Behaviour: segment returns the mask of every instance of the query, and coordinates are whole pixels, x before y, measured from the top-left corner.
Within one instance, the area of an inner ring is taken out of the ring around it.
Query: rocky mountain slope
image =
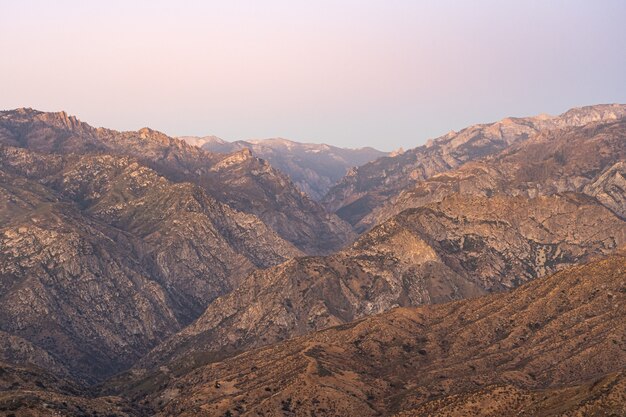
[[[232,290],[246,273],[254,268],[274,265],[302,252],[278,236],[255,216],[235,211],[208,196],[202,188],[188,183],[172,183],[131,158],[106,155],[53,155],[34,152],[22,148],[0,147],[0,330],[27,340],[70,370],[74,376],[90,380],[102,378],[126,368],[159,342],[200,315],[213,299]]]
[[[124,383],[136,384],[143,380],[163,377],[162,371],[169,369],[186,369],[246,350],[388,310],[397,306],[412,306],[472,297],[489,292],[508,290],[523,283],[584,261],[593,256],[610,253],[626,242],[626,222],[589,196],[573,193],[533,198],[498,195],[490,198],[457,195],[419,209],[407,210],[365,234],[350,247],[331,256],[297,258],[275,267],[250,274],[237,289],[213,302],[197,321],[166,341],[140,361]]]
[[[135,132],[122,132],[101,128],[94,128],[65,113],[45,113],[30,109],[0,112],[0,143],[14,147],[20,147],[46,153],[61,154],[108,154],[132,157],[172,182],[190,182],[200,186],[212,197],[239,211],[255,215],[282,237],[308,253],[326,253],[339,248],[353,239],[351,228],[337,217],[326,212],[322,206],[303,195],[286,176],[273,168],[266,162],[252,156],[248,149],[231,155],[213,154],[158,132],[145,128]]]
[[[556,117],[544,115],[524,118],[509,118],[490,124],[473,125],[458,132],[451,132],[424,145],[392,157],[384,157],[351,170],[338,184],[331,188],[322,201],[327,208],[352,224],[357,225],[376,208],[397,196],[405,189],[410,188],[435,175],[457,168],[470,161],[497,153],[512,145],[521,143],[543,131],[583,125],[594,122],[618,120],[626,115],[626,105],[614,105],[589,106],[570,110]]]
[[[626,366],[626,259],[623,252],[585,265],[574,267],[532,282],[508,293],[501,293],[475,299],[417,308],[403,308],[249,352],[178,375],[170,374],[156,391],[135,390],[136,399],[144,398],[162,415],[205,416],[285,416],[338,416],[348,415],[375,416],[399,414],[405,416],[438,415],[561,415],[621,415],[625,412],[624,373]]]
[[[43,113],[28,109],[0,112],[0,414],[31,415],[285,415],[477,415],[591,415],[624,412],[626,257],[626,198],[626,119],[620,118],[625,106],[597,106],[572,110],[560,116],[513,119],[472,127],[405,154],[371,163],[374,187],[341,209],[363,234],[354,242],[352,228],[300,192],[289,179],[247,148],[225,155],[209,152],[148,129],[127,133],[92,127],[62,113]],[[388,172],[381,181],[376,170]]]
[[[359,228],[366,229],[408,208],[417,207],[440,200],[449,195],[462,194],[487,196],[497,194],[536,196],[568,191],[584,192],[598,199],[610,209],[623,216],[624,180],[624,162],[626,158],[626,118],[618,121],[593,123],[580,127],[551,130],[536,135],[522,143],[514,145],[495,155],[465,164],[459,169],[436,175],[402,191],[398,197],[380,206],[360,221]]]
[[[301,143],[279,138],[228,142],[214,136],[205,137],[180,137],[191,144],[212,152],[225,153],[231,153],[246,149],[250,149],[253,155],[268,161],[274,167],[287,174],[300,190],[319,201],[335,183],[343,177],[349,169],[365,164],[387,154],[369,147],[357,149],[341,148],[324,144]]]

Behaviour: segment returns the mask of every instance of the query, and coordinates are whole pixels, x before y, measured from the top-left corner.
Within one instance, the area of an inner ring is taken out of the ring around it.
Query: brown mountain
[[[135,391],[137,397],[144,397],[163,415],[204,416],[285,416],[375,416],[399,414],[405,416],[450,415],[523,415],[527,416],[580,415],[590,416],[623,415],[626,410],[623,373],[626,368],[626,281],[626,257],[621,253],[536,280],[508,293],[495,294],[475,299],[417,308],[403,308],[242,354],[226,360],[198,368],[179,376],[170,374],[157,391]]]
[[[458,132],[451,132],[424,145],[393,156],[380,158],[350,171],[338,184],[331,188],[322,201],[329,210],[333,211],[353,225],[357,225],[376,208],[398,195],[404,190],[410,188],[435,175],[457,168],[466,163],[501,151],[512,145],[521,143],[543,131],[574,126],[582,126],[591,122],[616,120],[626,116],[626,105],[613,105],[589,106],[570,110],[556,117],[544,115],[524,118],[509,118],[490,124],[473,125]]]
[[[184,140],[211,152],[230,153],[249,148],[253,155],[268,161],[272,166],[287,174],[297,187],[315,200],[319,201],[335,183],[341,179],[350,169],[365,164],[387,154],[369,147],[357,149],[341,148],[324,144],[301,143],[279,138],[228,142],[213,136],[199,138],[195,137],[183,137]]]
[[[594,197],[620,215],[624,215],[624,162],[626,158],[626,118],[617,121],[592,123],[585,126],[552,130],[540,133],[522,143],[513,145],[498,154],[465,164],[459,169],[436,175],[402,191],[397,197],[382,205],[361,220],[359,228],[366,229],[404,210],[437,201],[454,194],[463,194],[487,196],[499,193],[530,196],[545,195],[568,191],[584,192]]]
[[[274,265],[302,252],[278,236],[255,216],[238,212],[208,196],[202,188],[188,183],[172,183],[131,158],[106,155],[54,155],[37,153],[20,148],[2,147],[0,151],[0,249],[0,329],[25,339],[42,349],[77,376],[89,380],[98,379],[125,369],[160,341],[197,317],[214,298],[232,290],[244,274],[254,268]]]
[[[198,320],[159,346],[138,364],[132,374],[125,377],[135,384],[144,379],[162,378],[164,369],[186,369],[249,349],[385,311],[397,306],[412,306],[473,297],[487,292],[508,290],[523,283],[586,260],[591,256],[610,253],[626,242],[626,222],[589,196],[572,193],[533,198],[498,195],[491,198],[455,195],[439,203],[406,211],[366,233],[349,248],[329,256],[297,258],[272,268],[253,272],[235,290],[212,303]]]
[[[135,132],[122,132],[101,128],[94,128],[65,113],[45,113],[30,109],[0,112],[0,143],[10,146],[26,148],[40,152],[58,154],[109,154],[133,157],[172,182],[190,182],[200,186],[211,196],[237,210],[256,215],[282,237],[307,253],[326,253],[339,248],[353,239],[351,228],[337,217],[326,212],[322,206],[303,195],[286,176],[273,168],[266,162],[252,156],[249,150],[244,150],[232,155],[213,154],[158,132],[145,128]]]

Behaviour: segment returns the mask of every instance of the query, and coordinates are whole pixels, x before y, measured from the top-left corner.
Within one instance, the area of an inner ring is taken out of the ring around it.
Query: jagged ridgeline
[[[626,199],[626,105],[601,105],[574,109],[555,117],[510,118],[491,124],[472,126],[397,155],[387,155],[352,170],[327,192],[322,204],[316,202],[357,156],[365,161],[378,155],[341,153],[337,148],[275,140],[225,143],[214,138],[176,139],[149,129],[127,132],[92,127],[66,114],[23,109],[0,112],[0,413],[22,415],[351,416],[477,415],[622,415],[626,406],[624,378]],[[331,158],[337,162],[315,172],[309,165]]]
[[[349,170],[388,154],[369,147],[356,149],[341,148],[324,144],[300,143],[280,138],[228,142],[214,136],[205,137],[182,137],[185,141],[212,152],[231,153],[244,149],[250,149],[253,154],[268,161],[274,167],[288,175],[298,188],[317,201],[321,200],[331,187],[347,174]]]
[[[331,252],[352,239],[351,227],[333,215],[327,214],[322,207],[301,193],[288,178],[261,159],[253,157],[247,148],[231,155],[211,153],[147,128],[134,132],[122,132],[101,128],[94,128],[65,113],[46,113],[28,109],[0,112],[0,142],[4,145],[52,154],[76,154],[103,153],[132,157],[172,182],[190,182],[199,186],[212,197],[236,210],[256,215],[279,235],[307,253]]]

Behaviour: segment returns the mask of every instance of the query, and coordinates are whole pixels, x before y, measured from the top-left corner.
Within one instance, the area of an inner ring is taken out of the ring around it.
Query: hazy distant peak
[[[224,144],[228,143],[228,142],[216,136],[212,135],[200,137],[196,136],[181,136],[177,138],[180,139],[193,146],[202,147],[204,144],[209,143]]]
[[[274,138],[242,140],[229,142],[213,137],[196,138],[182,137],[187,143],[195,144],[210,152],[228,154],[232,154],[243,149],[249,149],[252,155],[266,160],[274,167],[287,174],[300,190],[315,199],[320,199],[332,185],[347,173],[350,168],[372,161],[388,154],[372,148],[349,149],[337,147],[328,144],[302,143],[279,137]]]

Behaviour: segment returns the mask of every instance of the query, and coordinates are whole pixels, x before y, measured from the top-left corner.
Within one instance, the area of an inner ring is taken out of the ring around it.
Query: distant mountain
[[[624,279],[626,259],[621,253],[536,280],[513,291],[470,300],[416,308],[402,308],[252,351],[187,372],[172,369],[156,384],[163,384],[155,392],[146,381],[135,392],[135,402],[146,398],[158,415],[211,415],[270,416],[299,415],[392,416],[462,415],[481,416],[506,415],[541,416],[568,415],[601,416],[623,414],[626,361],[624,338],[626,331],[626,290]]]
[[[397,197],[377,207],[360,221],[359,228],[365,230],[409,208],[419,207],[432,202],[440,201],[448,195],[463,194],[489,196],[497,194],[536,196],[568,191],[582,192],[594,197],[624,219],[625,178],[626,144],[626,118],[615,121],[589,123],[584,126],[550,130],[537,134],[526,140],[491,156],[465,164],[458,169],[435,175],[410,187],[405,188]]]
[[[539,133],[549,130],[583,125],[593,122],[618,120],[626,115],[626,105],[613,104],[582,107],[570,110],[558,116],[543,115],[523,118],[507,118],[495,123],[474,125],[457,132],[451,132],[424,145],[393,156],[383,157],[352,170],[337,184],[330,189],[322,201],[329,210],[337,213],[340,217],[362,230],[373,223],[360,224],[372,211],[394,199],[403,191],[417,185],[422,181],[435,175],[457,168],[466,163],[499,152],[512,145],[521,143]]]
[[[181,137],[187,142],[212,152],[231,153],[244,149],[250,149],[253,155],[266,160],[273,166],[289,176],[299,189],[316,200],[320,200],[332,186],[346,174],[348,170],[374,160],[388,154],[368,147],[357,149],[340,148],[324,144],[301,143],[279,138],[243,141],[227,142],[214,136],[200,137]]]
[[[211,153],[147,128],[134,132],[122,132],[101,128],[94,128],[65,113],[44,113],[29,108],[0,112],[0,144],[54,154],[108,154],[132,157],[172,182],[189,182],[200,186],[212,197],[236,210],[255,215],[282,237],[291,242],[304,252],[314,254],[327,253],[340,248],[354,238],[350,226],[333,215],[327,213],[322,206],[302,194],[287,177],[264,161],[252,156],[249,150],[243,150],[231,155]]]

